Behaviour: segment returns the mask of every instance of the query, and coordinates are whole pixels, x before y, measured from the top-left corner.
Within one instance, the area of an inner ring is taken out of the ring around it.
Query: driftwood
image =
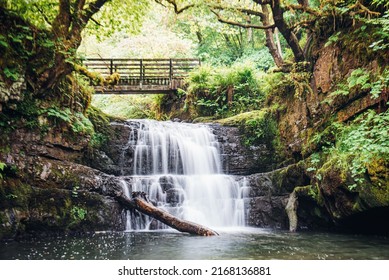
[[[116,200],[125,208],[129,210],[135,209],[144,214],[150,216],[171,227],[181,232],[184,232],[196,235],[207,236],[212,236],[219,234],[211,229],[210,229],[195,223],[180,219],[163,210],[156,207],[149,202],[147,200],[145,193],[139,192],[132,192],[132,199],[128,198],[121,192],[116,192]]]

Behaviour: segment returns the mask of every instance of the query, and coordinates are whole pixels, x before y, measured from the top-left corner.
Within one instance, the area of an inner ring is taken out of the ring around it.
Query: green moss
[[[218,123],[219,119],[218,121],[215,121],[215,117],[211,117],[213,116],[209,117],[198,117],[193,120],[193,123]]]
[[[299,186],[294,189],[294,190],[298,196],[302,196],[309,197],[313,200],[314,200],[317,205],[322,207],[323,205],[324,207],[324,199],[321,193],[320,189],[318,185],[309,185],[307,186]]]
[[[114,133],[114,131],[110,125],[111,120],[109,116],[100,110],[92,106],[87,109],[86,115],[93,125],[94,129],[94,133],[92,135],[91,140],[89,144],[91,148],[99,148],[103,146],[108,140],[108,139],[112,137]]]
[[[244,125],[247,121],[258,118],[260,119],[263,118],[266,113],[266,111],[262,110],[254,110],[256,111],[252,111],[239,114],[228,118],[217,120],[215,122],[225,126],[240,126]]]
[[[222,125],[239,127],[240,131],[241,131],[243,144],[249,147],[251,146],[264,145],[272,152],[272,157],[271,162],[282,161],[283,155],[283,147],[281,144],[276,112],[278,105],[272,109],[269,108],[242,113],[232,117],[214,121],[214,122]]]
[[[274,187],[274,191],[281,194],[290,193],[294,190],[296,186],[304,186],[309,184],[309,177],[307,176],[305,171],[306,167],[304,162],[302,160],[296,164],[291,164],[284,168],[278,169],[273,172],[271,177],[272,183]]]
[[[28,198],[31,192],[31,187],[28,185],[23,183],[18,179],[10,178],[6,178],[0,182],[0,209],[4,209],[16,207],[24,208],[28,208]]]
[[[361,199],[365,201],[365,203],[371,207],[380,207],[389,205],[389,173],[388,162],[386,162],[382,159],[377,159],[370,162],[367,166],[367,175],[369,176],[369,180],[365,180],[365,184],[360,190],[360,195]]]
[[[312,153],[321,151],[329,148],[335,145],[337,136],[339,135],[344,127],[342,123],[338,122],[334,119],[330,119],[330,120],[318,128],[312,128],[308,129],[308,133],[306,135],[305,139],[305,143],[302,148],[302,155],[307,156]]]

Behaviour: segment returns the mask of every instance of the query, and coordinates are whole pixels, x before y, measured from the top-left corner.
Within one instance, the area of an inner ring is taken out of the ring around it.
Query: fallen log
[[[219,234],[211,229],[210,229],[195,223],[178,218],[163,210],[156,207],[148,201],[144,193],[138,192],[134,192],[131,199],[124,195],[123,192],[117,192],[115,197],[118,202],[125,208],[129,210],[135,209],[144,214],[154,218],[163,223],[181,232],[184,232],[196,235],[207,236],[212,236]]]

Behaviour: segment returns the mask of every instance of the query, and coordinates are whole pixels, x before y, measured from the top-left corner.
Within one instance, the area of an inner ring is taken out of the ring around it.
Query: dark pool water
[[[114,260],[131,259],[236,259],[292,259],[296,260],[305,259],[336,259],[362,259],[366,260],[375,259],[389,259],[389,237],[382,237],[325,233],[291,233],[283,231],[274,231],[259,229],[242,228],[231,230],[219,230],[220,236],[210,237],[198,237],[171,231],[145,232],[101,232],[79,237],[65,237],[37,238],[25,240],[0,243],[0,259],[68,259],[110,259]]]

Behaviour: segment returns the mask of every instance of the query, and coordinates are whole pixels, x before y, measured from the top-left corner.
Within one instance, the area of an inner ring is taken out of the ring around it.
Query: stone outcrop
[[[67,133],[53,129],[44,135],[36,131],[21,129],[17,129],[11,132],[2,135],[0,161],[6,164],[0,183],[0,239],[7,238],[16,238],[25,234],[41,234],[94,231],[99,230],[120,230],[124,229],[122,210],[115,200],[112,192],[119,189],[121,185],[110,176],[90,167],[75,163],[80,160],[89,140],[84,137],[72,137]]]
[[[238,127],[226,126],[215,124],[210,124],[211,129],[216,136],[220,145],[223,167],[224,172],[233,175],[247,175],[260,172],[266,172],[272,170],[276,164],[274,161],[273,155],[265,144],[253,146],[253,145],[248,146],[243,143],[242,137],[242,133],[240,132]]]

